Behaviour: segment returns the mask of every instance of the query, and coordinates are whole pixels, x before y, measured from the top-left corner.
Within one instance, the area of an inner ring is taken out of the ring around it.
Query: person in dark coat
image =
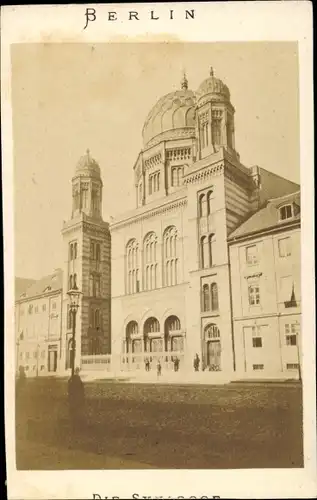
[[[197,353],[196,354],[196,355],[194,359],[194,369],[195,371],[199,371],[200,359]]]
[[[158,360],[157,365],[157,375],[158,379],[160,377],[162,372],[162,368],[160,360]]]
[[[24,387],[26,382],[26,374],[23,366],[19,366],[19,374],[16,385],[16,394],[17,396],[20,394]]]
[[[71,376],[68,382],[68,397],[70,417],[71,423],[74,429],[78,429],[83,423],[84,413],[85,398],[84,389],[84,385],[80,377],[79,372],[79,368],[76,368],[74,376]]]

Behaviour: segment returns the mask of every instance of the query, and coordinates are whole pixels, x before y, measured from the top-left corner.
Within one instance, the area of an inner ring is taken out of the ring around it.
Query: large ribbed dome
[[[198,100],[204,96],[211,94],[215,94],[219,97],[222,97],[229,101],[230,101],[230,92],[228,87],[219,79],[214,76],[213,67],[210,70],[210,76],[201,83],[199,87],[197,92],[197,96]]]
[[[161,136],[162,140],[169,135],[173,138],[173,132],[178,129],[186,129],[189,133],[193,131],[195,124],[195,93],[187,88],[187,81],[185,76],[182,85],[182,89],[170,93],[160,98],[150,112],[145,122],[143,129],[143,136],[144,146],[149,145],[156,136]]]
[[[76,175],[81,174],[92,175],[100,177],[100,169],[99,165],[96,161],[96,160],[91,157],[89,149],[88,148],[85,155],[80,158],[77,164],[76,169]]]

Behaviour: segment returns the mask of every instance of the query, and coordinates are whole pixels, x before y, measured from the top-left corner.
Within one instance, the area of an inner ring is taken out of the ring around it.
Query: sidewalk
[[[76,470],[95,469],[148,469],[152,468],[150,465],[135,461],[131,458],[125,458],[114,456],[108,456],[101,453],[96,453],[85,451],[81,451],[77,446],[65,448],[43,444],[24,439],[25,440],[18,439],[16,444],[17,452],[17,470],[55,470],[72,469]]]

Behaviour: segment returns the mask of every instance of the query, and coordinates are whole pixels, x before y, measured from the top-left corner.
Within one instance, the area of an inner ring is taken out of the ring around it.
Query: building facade
[[[62,368],[60,364],[61,357],[62,335],[62,286],[63,274],[60,268],[51,275],[45,277],[40,280],[35,281],[17,296],[15,306],[16,344],[16,349],[17,367],[22,366],[28,376],[39,376],[57,374]]]
[[[159,361],[169,369],[178,358],[180,371],[193,370],[194,359],[198,354],[201,369],[209,372],[220,371],[228,378],[249,377],[255,374],[278,376],[298,373],[300,361],[300,206],[298,185],[258,166],[245,167],[235,147],[235,112],[228,87],[211,71],[196,91],[190,90],[185,75],[180,89],[163,96],[150,111],[143,127],[143,146],[134,165],[135,208],[114,219],[110,226],[102,217],[102,181],[100,167],[88,152],[78,161],[72,181],[72,212],[69,220],[64,222],[62,232],[64,255],[63,270],[33,283],[16,300],[17,361],[31,374],[64,373],[70,370],[73,353],[72,333],[73,328],[68,291],[76,287],[82,292],[76,317],[76,366],[115,372],[144,368],[148,361],[152,367]]]
[[[301,293],[300,252],[300,192],[269,200],[265,206],[251,217],[230,235],[229,246],[232,292],[234,344],[237,374],[242,378],[249,376],[293,377],[300,374],[301,346]]]
[[[122,367],[130,368],[146,359],[168,361],[175,355],[180,359],[180,367],[192,369],[194,355],[198,354],[203,366],[211,371],[220,370],[229,375],[236,370],[233,329],[231,286],[228,246],[228,239],[231,233],[269,198],[285,195],[297,191],[299,186],[257,166],[248,168],[242,164],[235,146],[234,108],[231,102],[229,88],[216,77],[211,68],[209,77],[204,80],[196,92],[189,90],[186,76],[181,83],[181,89],[163,96],[149,113],[143,128],[143,147],[134,166],[135,209],[116,218],[110,226],[112,250],[112,319],[112,354]]]

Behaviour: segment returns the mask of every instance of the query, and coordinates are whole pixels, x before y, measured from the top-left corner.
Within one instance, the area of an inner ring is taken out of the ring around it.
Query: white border
[[[1,27],[2,152],[5,291],[5,338],[6,372],[5,383],[7,478],[9,499],[31,499],[92,498],[93,491],[109,497],[131,498],[132,493],[176,498],[182,494],[184,498],[217,495],[228,498],[307,498],[316,494],[315,348],[314,253],[314,231],[313,100],[312,31],[312,14],[311,3],[307,1],[289,2],[255,2],[151,4],[113,5],[18,6],[2,8]],[[163,41],[298,41],[300,66],[300,135],[302,229],[302,327],[303,334],[304,436],[305,469],[285,469],[162,471],[102,471],[20,472],[15,471],[14,412],[14,396],[13,392],[15,343],[14,336],[14,280],[13,257],[14,242],[13,223],[13,161],[10,82],[10,44],[28,42],[95,42],[118,41],[127,42],[132,41]],[[85,10],[87,6],[97,8],[98,19],[83,32]],[[138,10],[141,21],[135,22],[126,20],[128,10]],[[185,9],[195,9],[195,21],[184,20],[183,13]],[[107,10],[116,11],[120,20],[112,23],[107,20]],[[151,8],[162,17],[156,21],[148,21]],[[174,9],[174,21],[169,21],[166,11]]]

